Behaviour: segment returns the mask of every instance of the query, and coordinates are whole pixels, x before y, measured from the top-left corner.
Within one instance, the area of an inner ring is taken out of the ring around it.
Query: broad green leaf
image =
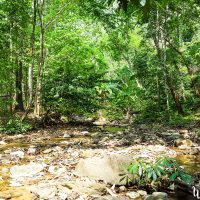
[[[177,175],[177,173],[175,171],[169,178],[170,181],[174,181],[176,179]]]

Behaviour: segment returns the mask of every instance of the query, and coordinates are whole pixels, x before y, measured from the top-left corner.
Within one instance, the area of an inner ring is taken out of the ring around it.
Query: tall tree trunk
[[[23,121],[25,119],[33,104],[33,71],[35,63],[35,33],[37,18],[37,0],[32,0],[33,17],[32,26],[31,43],[31,64],[29,65],[28,74],[28,82],[29,98],[28,104],[26,110],[22,118]]]
[[[179,114],[183,115],[184,113],[180,100],[180,97],[176,89],[173,85],[171,78],[166,65],[166,57],[165,50],[166,46],[165,41],[162,34],[160,30],[160,18],[158,10],[155,17],[155,19],[156,23],[152,23],[156,25],[156,31],[154,31],[153,38],[154,43],[157,51],[157,55],[163,69],[166,83],[170,91],[175,104],[177,110]]]
[[[42,73],[44,66],[44,35],[45,31],[44,26],[44,18],[43,14],[44,8],[44,0],[40,0],[39,18],[40,20],[40,56],[38,68],[37,77],[36,88],[35,105],[35,111],[34,109],[35,116],[39,117],[41,115],[42,107],[42,100],[41,96],[42,84]]]
[[[23,73],[22,62],[20,61],[18,61],[18,69],[16,69],[16,86],[15,84],[16,88],[16,100],[15,98],[16,102],[15,109],[16,110],[24,111],[23,98],[22,83]]]

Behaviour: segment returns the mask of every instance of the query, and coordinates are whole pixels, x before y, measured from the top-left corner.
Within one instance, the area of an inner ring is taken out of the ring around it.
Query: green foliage
[[[141,160],[136,160],[130,164],[127,168],[127,174],[123,175],[122,180],[126,179],[128,185],[129,184],[136,184],[139,186],[145,187],[154,190],[163,189],[161,188],[166,188],[171,184],[177,179],[179,179],[186,183],[190,183],[190,185],[194,181],[192,176],[186,173],[176,161],[177,160],[170,158],[166,157],[163,157],[156,159],[155,163],[148,162]]]
[[[10,119],[5,123],[0,126],[0,132],[3,132],[9,134],[24,133],[32,129],[32,125],[30,123],[26,122],[22,122],[20,119],[16,118],[12,118]]]

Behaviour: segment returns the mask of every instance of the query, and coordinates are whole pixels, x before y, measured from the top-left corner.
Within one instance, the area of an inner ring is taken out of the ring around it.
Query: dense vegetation
[[[199,22],[200,4],[198,0],[171,1],[141,0],[133,1],[119,0],[115,1],[97,0],[72,1],[68,0],[0,0],[0,55],[0,108],[1,122],[5,124],[12,123],[11,116],[18,111],[23,112],[22,119],[26,118],[27,114],[34,112],[34,116],[39,117],[52,113],[56,113],[62,116],[70,117],[75,114],[96,117],[99,110],[106,116],[112,119],[121,119],[125,118],[129,121],[137,113],[135,120],[140,121],[173,121],[179,116],[186,116],[198,111],[200,94],[200,77],[199,73],[200,51],[200,27]]]

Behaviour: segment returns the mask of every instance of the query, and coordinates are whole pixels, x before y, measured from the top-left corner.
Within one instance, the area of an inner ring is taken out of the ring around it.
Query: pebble
[[[20,158],[24,158],[24,152],[22,151],[18,151],[14,152],[11,152],[10,155],[19,157]]]
[[[34,154],[32,155],[36,154],[36,148],[30,147],[27,152],[29,154]]]
[[[67,134],[65,134],[64,133],[63,138],[71,138],[71,135]]]
[[[52,152],[52,149],[47,149],[43,151],[44,154],[48,154]]]
[[[131,192],[126,193],[126,196],[130,197],[131,199],[135,199],[140,197],[140,194],[136,192],[133,191]]]
[[[0,141],[0,145],[6,145],[7,143],[3,141]]]
[[[124,192],[128,190],[127,189],[125,186],[120,186],[119,189],[120,192]]]

